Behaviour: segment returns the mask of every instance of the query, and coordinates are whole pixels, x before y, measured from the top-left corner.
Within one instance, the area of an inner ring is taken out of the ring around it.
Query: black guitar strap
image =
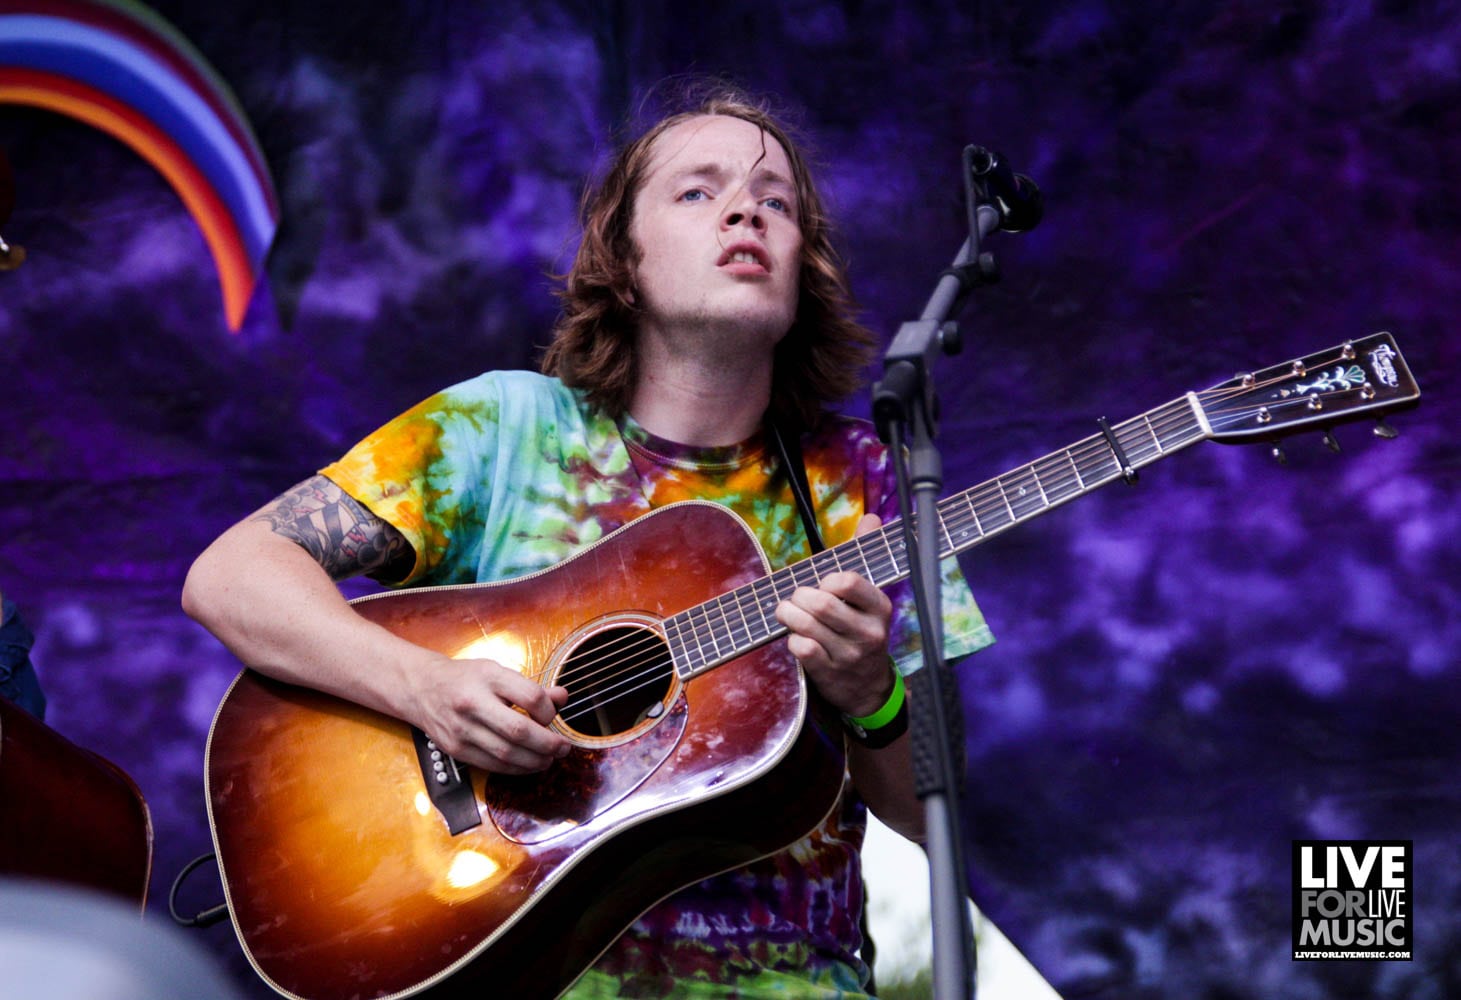
[[[800,444],[800,433],[793,427],[784,435],[776,420],[768,417],[767,424],[771,436],[775,442],[782,463],[786,470],[811,551],[814,555],[825,548],[816,523],[814,508]],[[868,905],[866,885],[864,880],[863,904],[860,922],[862,935],[861,957],[868,968],[867,992],[871,995],[876,993],[874,970],[877,950],[868,921]]]
[[[816,554],[825,548],[817,526],[800,444],[800,435],[794,427],[787,434],[783,434],[776,420],[768,418],[769,431],[777,447],[780,459],[788,474],[794,497],[812,553]]]

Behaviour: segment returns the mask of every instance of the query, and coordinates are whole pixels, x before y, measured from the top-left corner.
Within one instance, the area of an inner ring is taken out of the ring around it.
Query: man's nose
[[[748,225],[754,232],[765,232],[766,223],[761,211],[761,207],[756,200],[749,192],[742,191],[728,203],[721,220],[722,229],[727,230],[740,225]]]

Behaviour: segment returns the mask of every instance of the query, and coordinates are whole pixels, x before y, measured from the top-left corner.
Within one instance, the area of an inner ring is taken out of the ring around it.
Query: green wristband
[[[895,683],[892,691],[883,705],[872,714],[861,717],[846,716],[847,721],[853,728],[868,732],[876,731],[890,724],[898,715],[904,706],[906,692],[903,676],[895,670]]]

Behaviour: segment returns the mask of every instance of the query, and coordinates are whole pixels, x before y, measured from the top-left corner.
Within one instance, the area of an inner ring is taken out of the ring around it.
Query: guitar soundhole
[[[622,733],[662,714],[674,679],[670,652],[662,636],[647,628],[635,626],[615,626],[589,634],[568,656],[555,681],[569,690],[569,700],[560,713],[560,720],[576,732],[592,737],[607,737]]]

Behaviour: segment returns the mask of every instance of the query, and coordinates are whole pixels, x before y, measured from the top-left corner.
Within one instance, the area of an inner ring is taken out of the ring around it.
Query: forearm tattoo
[[[336,580],[364,573],[390,577],[405,576],[414,560],[414,551],[396,528],[372,513],[325,476],[317,475],[298,484],[257,513],[252,519],[267,523],[275,533],[300,545]]]

